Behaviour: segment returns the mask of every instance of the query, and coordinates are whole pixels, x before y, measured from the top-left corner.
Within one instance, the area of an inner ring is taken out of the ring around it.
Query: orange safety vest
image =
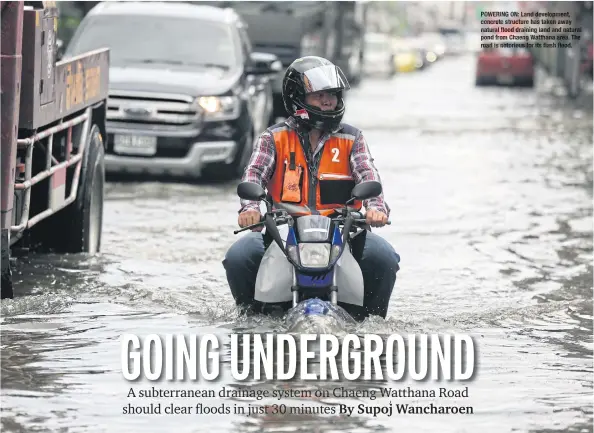
[[[267,185],[268,192],[272,199],[274,208],[279,209],[284,209],[293,216],[309,215],[316,211],[320,214],[326,216],[332,214],[334,209],[345,206],[346,201],[351,198],[351,192],[355,184],[350,165],[351,150],[357,136],[358,130],[348,125],[343,124],[343,128],[330,136],[325,143],[322,152],[317,175],[312,179],[308,166],[306,157],[297,132],[284,124],[280,124],[269,129],[273,136],[276,150],[276,169]],[[351,210],[360,210],[362,206],[362,201],[354,201],[348,205]]]

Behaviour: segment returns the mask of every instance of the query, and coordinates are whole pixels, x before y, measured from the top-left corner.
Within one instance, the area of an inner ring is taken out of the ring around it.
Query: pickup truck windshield
[[[217,5],[221,7],[228,7],[232,8],[241,14],[254,15],[268,13],[273,13],[284,14],[290,16],[305,16],[324,9],[327,7],[323,2],[318,3],[306,1],[244,1],[239,2],[237,1],[192,1],[188,3],[199,4],[204,4]]]
[[[110,48],[110,62],[112,66],[126,66],[143,63],[148,64],[189,65],[230,69],[237,64],[238,54],[229,28],[223,24],[206,21],[199,22],[195,19],[144,15],[104,15],[91,17],[70,43],[66,55],[74,56],[87,51],[105,47]]]

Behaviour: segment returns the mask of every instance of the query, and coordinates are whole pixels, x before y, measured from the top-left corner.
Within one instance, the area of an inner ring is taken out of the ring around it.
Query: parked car
[[[477,57],[476,76],[475,82],[477,86],[492,84],[505,85],[519,85],[532,87],[534,82],[534,60],[532,55],[527,49],[519,48],[490,48],[481,50]]]
[[[465,35],[465,39],[466,51],[469,53],[476,53],[480,52],[481,48],[481,33],[476,31],[468,31]]]
[[[385,34],[377,33],[367,33],[364,38],[365,42],[365,46],[364,50],[365,54],[364,61],[364,73],[374,75],[378,74],[390,77],[394,75],[396,71],[394,61],[394,55],[392,49],[390,36]]]
[[[272,109],[272,85],[270,81],[283,67],[274,54],[253,52],[243,21],[233,10],[203,5],[157,2],[103,2],[92,9],[81,23],[65,51],[65,58],[100,47],[110,47],[111,59],[107,125],[109,141],[106,158],[107,173],[141,173],[189,177],[234,178],[240,175],[249,160],[255,138],[269,125]]]
[[[445,43],[445,56],[455,56],[463,54],[466,52],[466,44],[464,32],[460,29],[458,25],[453,24],[440,27],[438,30],[443,39]]]
[[[430,60],[431,63],[443,57],[445,53],[446,47],[446,42],[444,37],[440,33],[436,32],[424,32],[421,37],[424,45],[433,60]]]
[[[423,70],[432,63],[437,60],[436,54],[426,47],[428,46],[425,41],[422,37],[418,36],[419,37],[414,37],[406,38],[406,44],[409,48],[414,54],[415,58],[415,68],[418,70]]]
[[[211,4],[227,4],[239,13],[248,25],[247,31],[254,45],[258,50],[277,54],[285,69],[299,57],[310,55],[327,58],[343,70],[351,86],[355,86],[361,80],[362,64],[365,55],[362,49],[364,43],[366,2],[342,1],[338,2],[328,1],[315,2],[311,1],[216,1]],[[282,81],[285,73],[280,73],[273,83],[274,107],[274,119],[288,116],[282,98]]]
[[[397,38],[392,41],[392,50],[394,53],[394,61],[393,59],[395,70],[399,73],[404,73],[413,72],[420,68],[423,64],[420,52],[413,46],[408,38]]]

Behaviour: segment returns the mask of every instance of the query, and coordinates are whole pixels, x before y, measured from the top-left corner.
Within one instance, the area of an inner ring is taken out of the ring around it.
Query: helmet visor
[[[339,68],[333,65],[325,65],[307,70],[303,74],[304,89],[306,94],[327,90],[349,90],[350,86],[345,76]]]

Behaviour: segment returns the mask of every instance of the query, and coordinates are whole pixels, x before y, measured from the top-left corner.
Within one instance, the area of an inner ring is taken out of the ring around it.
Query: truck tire
[[[532,77],[526,79],[521,81],[520,84],[523,87],[533,88],[534,86],[534,78]]]
[[[37,229],[35,239],[40,239],[43,247],[59,253],[95,253],[100,251],[103,213],[103,207],[105,176],[104,149],[102,137],[98,125],[93,125],[90,131],[85,154],[83,158],[76,200],[68,206],[46,220],[39,223]]]

